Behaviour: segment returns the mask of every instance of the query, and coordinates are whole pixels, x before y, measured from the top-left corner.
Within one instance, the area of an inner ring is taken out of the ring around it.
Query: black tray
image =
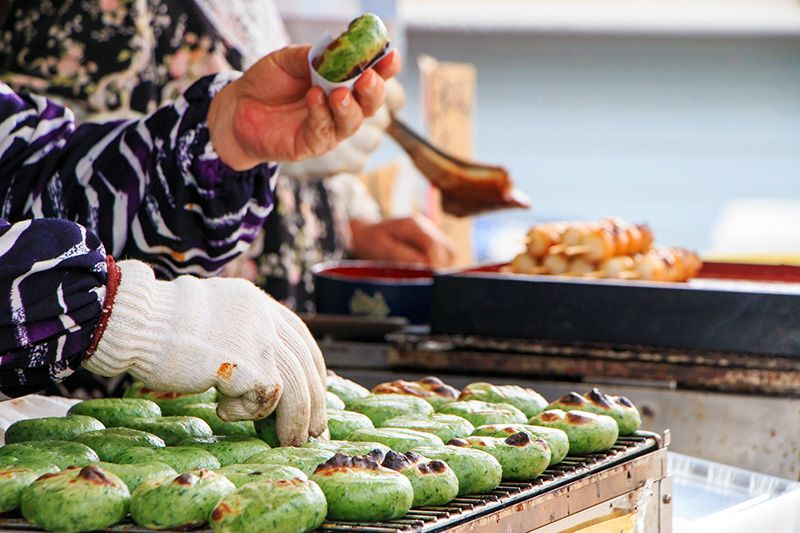
[[[431,332],[435,334],[454,334],[533,339],[561,342],[607,343],[614,345],[640,345],[703,351],[712,351],[784,356],[800,356],[800,267],[706,263],[700,278],[689,283],[660,283],[516,275],[499,272],[500,264],[465,271],[442,274],[434,276],[431,317]]]

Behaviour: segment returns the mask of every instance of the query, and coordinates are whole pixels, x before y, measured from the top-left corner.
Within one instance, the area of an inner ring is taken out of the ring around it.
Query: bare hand
[[[242,77],[228,85],[213,98],[209,111],[208,120],[212,143],[223,162],[235,170],[245,170],[265,161],[295,161],[325,153],[356,131],[366,117],[372,116],[384,102],[384,80],[393,76],[401,69],[399,52],[393,51],[373,68],[365,72],[356,83],[353,92],[343,88],[336,89],[327,98],[320,87],[312,87],[307,59],[309,46],[290,46],[267,55],[245,72]]]
[[[409,217],[388,220],[373,224],[353,220],[350,225],[352,233],[354,254],[359,258],[423,264],[435,268],[451,267],[455,259],[455,248],[451,240],[440,231],[429,219],[422,217]]]

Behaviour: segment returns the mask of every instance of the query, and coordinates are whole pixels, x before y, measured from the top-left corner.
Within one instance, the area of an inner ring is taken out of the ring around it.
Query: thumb
[[[283,383],[276,371],[269,373],[262,370],[257,373],[247,367],[223,363],[218,370],[217,374],[218,378],[216,386],[222,396],[218,404],[217,413],[224,421],[251,420],[264,418],[273,412],[283,393]]]

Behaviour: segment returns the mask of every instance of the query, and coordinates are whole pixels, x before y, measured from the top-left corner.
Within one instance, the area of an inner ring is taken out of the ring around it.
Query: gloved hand
[[[322,433],[327,425],[324,395],[326,372],[322,355],[312,336],[299,318],[250,282],[230,278],[200,279],[184,275],[172,281],[157,281],[151,268],[139,261],[120,261],[121,278],[109,320],[95,351],[82,365],[90,371],[105,376],[112,376],[127,372],[153,389],[183,392],[199,392],[215,386],[223,396],[219,401],[218,415],[225,420],[261,419],[276,411],[278,437],[283,445],[299,445]]]

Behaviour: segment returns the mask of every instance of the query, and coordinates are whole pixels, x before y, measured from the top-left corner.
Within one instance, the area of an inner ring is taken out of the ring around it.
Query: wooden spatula
[[[502,167],[485,165],[465,161],[445,153],[417,134],[394,116],[387,132],[408,154],[418,169],[441,193],[442,208],[446,213],[458,216],[466,216],[488,211],[511,208],[530,208],[530,203],[524,193],[514,187],[513,183],[506,169]]]

